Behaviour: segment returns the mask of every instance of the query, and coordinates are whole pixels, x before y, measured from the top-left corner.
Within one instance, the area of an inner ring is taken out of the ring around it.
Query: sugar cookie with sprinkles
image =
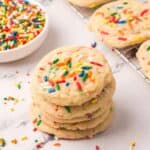
[[[150,38],[150,3],[149,1],[131,0],[120,0],[118,1],[112,2],[104,5],[96,10],[95,12],[89,20],[88,23],[89,30],[96,33],[101,40],[106,44],[111,47],[116,48],[123,48],[139,44]]]
[[[94,98],[102,92],[103,88],[111,82],[113,78],[111,69],[107,61],[101,52],[95,49],[86,47],[78,46],[72,47],[66,47],[57,49],[51,52],[43,58],[37,66],[34,72],[31,84],[31,95],[36,95],[41,98],[51,103],[62,106],[68,106],[81,105],[86,102]]]
[[[48,118],[51,118],[49,117],[48,116],[44,114],[42,110],[38,109],[38,107],[32,107],[31,111],[32,113],[32,117],[33,121],[35,119],[37,114],[40,114],[41,120],[44,120],[46,122],[52,127],[56,129],[61,129],[74,130],[72,131],[79,130],[85,130],[94,128],[105,120],[110,114],[111,112],[112,114],[112,106],[113,108],[112,103],[111,105],[106,112],[96,117],[89,119],[91,120],[80,121],[82,122],[70,123],[64,123],[64,122],[62,123],[54,121]],[[112,101],[111,99],[110,101]]]
[[[56,105],[51,103],[46,102],[48,101],[42,101],[44,100],[40,98],[37,96],[35,94],[33,99],[32,97],[33,103],[33,105],[37,105],[38,108],[44,110],[48,110],[48,114],[53,118],[64,119],[73,119],[78,117],[82,117],[90,113],[92,113],[98,110],[98,109],[102,109],[107,107],[111,102],[110,100],[112,97],[114,93],[115,89],[115,82],[114,78],[111,84],[110,84],[106,87],[104,89],[101,93],[101,94],[91,100],[80,106],[72,106],[68,107]],[[68,112],[69,109],[69,114]]]
[[[78,139],[90,137],[98,133],[103,131],[108,128],[112,120],[113,108],[113,95],[115,90],[116,84],[115,80],[112,73],[111,69],[107,61],[102,53],[96,49],[90,47],[80,46],[73,46],[69,47],[64,47],[56,49],[47,54],[39,63],[35,69],[33,73],[31,84],[31,91],[32,101],[30,111],[30,117],[33,123],[33,126],[41,131],[51,134],[53,134],[59,138]]]
[[[63,128],[61,128],[57,129],[52,126],[48,123],[47,122],[46,120],[41,121],[39,117],[38,118],[36,121],[34,120],[35,127],[39,130],[46,133],[55,135],[57,138],[66,139],[70,139],[75,140],[80,139],[91,138],[95,135],[106,130],[110,125],[112,122],[113,116],[113,112],[110,112],[109,114],[104,121],[99,124],[95,127],[90,129],[81,130],[77,129],[79,130],[70,130]],[[32,115],[33,119],[35,117],[32,113],[33,117]]]
[[[93,8],[98,6],[104,3],[111,1],[114,1],[112,0],[69,0],[69,2],[73,4],[78,6],[83,7]]]
[[[142,68],[146,76],[150,79],[150,40],[149,40],[145,42],[140,46],[140,47],[136,55],[137,55],[138,60],[140,64],[140,65]]]
[[[101,108],[97,110],[94,112],[85,114],[84,116],[77,117],[72,119],[56,118],[49,114],[49,111],[45,109],[46,110],[40,109],[42,108],[38,105],[37,104],[31,105],[31,108],[35,107],[35,109],[38,109],[42,115],[46,117],[47,118],[49,118],[49,121],[53,122],[64,123],[68,124],[73,123],[77,123],[85,121],[87,121],[97,118],[97,117],[105,115],[108,111],[109,110],[111,109],[112,105],[112,99],[109,99],[109,102],[107,106],[103,108]],[[69,112],[68,113],[71,115]],[[32,109],[31,110],[32,112]]]
[[[29,3],[31,2],[27,0],[1,0],[0,3],[0,21],[1,19],[0,26],[0,53],[4,51],[13,49],[23,45],[29,42],[38,36],[42,31],[45,25],[46,20],[45,16],[45,12],[37,5],[33,3]]]

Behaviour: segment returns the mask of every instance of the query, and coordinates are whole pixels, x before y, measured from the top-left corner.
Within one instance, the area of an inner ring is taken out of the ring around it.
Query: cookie
[[[101,52],[93,48],[86,47],[80,46],[73,46],[71,47],[65,47],[57,49],[51,52],[44,57],[37,66],[33,74],[33,77],[31,83],[31,94],[32,96],[36,95],[40,98],[50,103],[53,103],[60,106],[79,106],[89,101],[94,98],[101,93],[104,88],[111,82],[113,78],[111,69],[107,61]]]
[[[142,67],[142,69],[147,77],[150,79],[150,40],[149,40],[145,42],[140,46],[140,47],[136,55],[141,67]]]
[[[83,116],[71,119],[55,118],[54,116],[50,115],[48,110],[44,110],[40,108],[40,106],[35,105],[31,105],[31,116],[32,114],[32,110],[38,112],[42,115],[44,115],[47,119],[48,117],[51,122],[66,123],[74,123],[86,121],[91,120],[103,115],[107,112],[112,108],[112,103],[111,99],[107,106],[105,108],[101,108],[92,113],[88,113]]]
[[[111,109],[109,109],[103,114],[93,119],[86,121],[79,122],[73,123],[61,123],[53,121],[50,119],[48,118],[51,118],[45,115],[43,114],[45,113],[40,112],[40,109],[38,109],[35,107],[34,106],[31,110],[32,120],[33,120],[38,117],[34,117],[40,114],[41,118],[41,120],[45,120],[51,127],[58,129],[76,130],[85,130],[89,129],[94,128],[101,123],[107,118],[110,113]]]
[[[52,134],[58,137],[58,138],[67,139],[81,139],[91,137],[97,134],[98,133],[102,132],[107,129],[110,125],[112,121],[113,115],[113,113],[111,112],[104,122],[100,123],[99,125],[94,128],[86,130],[77,130],[77,131],[62,129],[56,129],[52,127],[45,121],[40,121],[40,124],[38,119],[38,125],[36,124],[34,124],[36,128],[37,128],[41,131],[49,134]]]
[[[41,99],[37,96],[32,97],[33,103],[33,105],[37,105],[37,107],[39,107],[44,110],[48,110],[48,112],[53,118],[62,119],[71,119],[79,117],[84,116],[87,114],[92,113],[99,109],[104,108],[109,104],[107,103],[111,103],[110,99],[112,98],[115,88],[115,81],[113,78],[113,81],[104,88],[100,95],[99,95],[95,98],[84,104],[80,106],[73,106],[69,107],[54,105],[56,104],[48,103],[48,102]]]
[[[88,23],[89,30],[95,32],[102,41],[109,46],[115,48],[123,48],[131,46],[142,43],[144,41],[150,38],[150,3],[148,3],[148,1],[143,2],[139,0],[117,0],[119,1],[112,2],[104,5],[96,10],[89,20]]]
[[[83,7],[93,8],[98,6],[104,3],[111,1],[112,0],[69,0],[69,2],[73,4],[78,6]]]

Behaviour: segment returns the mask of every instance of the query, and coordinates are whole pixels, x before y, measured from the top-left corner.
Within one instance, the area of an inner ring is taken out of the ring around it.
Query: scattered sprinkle
[[[66,111],[69,113],[71,113],[71,110],[69,106],[65,106]]]
[[[36,147],[38,149],[42,148],[44,144],[45,143],[41,142],[37,144]]]
[[[93,68],[90,66],[82,66],[83,71],[84,70],[89,70]]]
[[[40,67],[39,70],[44,71],[45,69],[46,68]]]
[[[126,20],[120,20],[119,19],[118,24],[125,24],[126,22]]]
[[[6,105],[8,102],[13,102],[14,106],[15,105],[19,102],[19,99],[12,96],[6,96],[8,97],[4,97],[3,100]]]
[[[123,41],[127,41],[127,38],[123,37],[118,37],[118,40]]]
[[[82,91],[82,87],[80,83],[81,82],[76,82],[77,87],[79,91]]]
[[[150,9],[146,9],[142,11],[140,15],[143,16],[150,11],[148,10]]]
[[[131,141],[130,146],[130,150],[134,150],[136,146],[136,142],[135,141]]]
[[[21,139],[23,141],[27,140],[29,138],[26,136],[22,136]]]
[[[36,132],[37,130],[37,128],[33,128],[33,131]]]
[[[148,46],[147,49],[147,51],[150,51],[150,46]]]
[[[67,81],[63,80],[59,80],[55,82],[58,84],[65,83]]]
[[[88,76],[88,74],[86,72],[82,78],[82,81],[85,82],[87,80]]]
[[[67,81],[65,85],[68,87],[70,85],[69,81],[68,83]]]
[[[46,83],[49,79],[48,76],[44,76],[43,79]]]
[[[32,122],[34,125],[37,121],[37,118],[35,118]]]
[[[103,65],[97,62],[91,61],[90,62],[91,64],[96,65],[100,67],[104,66]]]
[[[48,93],[53,93],[57,91],[53,88],[49,88],[48,91]]]
[[[83,77],[85,75],[85,71],[83,70],[79,73],[79,77]]]
[[[68,67],[71,68],[72,68],[72,62],[70,60],[68,63]]]
[[[113,16],[114,16],[118,14],[117,12],[114,12],[110,15]]]
[[[96,144],[95,150],[100,150],[100,147],[97,145]]]
[[[42,121],[43,120],[38,120],[40,121],[37,121],[36,125],[39,126],[41,125]]]
[[[124,5],[127,5],[129,3],[127,2],[123,2]]]
[[[6,146],[6,142],[4,138],[0,138],[0,147],[5,147]]]
[[[62,145],[59,143],[54,143],[53,146],[56,147],[60,147]]]
[[[53,62],[53,64],[57,64],[55,63],[59,62],[59,58],[56,58]]]
[[[60,88],[59,84],[56,84],[55,87],[58,92],[60,89]]]
[[[16,110],[14,108],[10,108],[11,112],[14,112]]]
[[[69,72],[68,70],[64,70],[66,71],[62,74],[65,76],[67,76]]]
[[[92,48],[96,48],[97,44],[98,43],[94,41],[91,45]]]
[[[19,89],[19,91],[22,87],[21,82],[20,82],[16,84],[17,89]]]
[[[109,35],[109,33],[105,31],[101,31],[101,34],[104,35]]]
[[[11,142],[13,144],[17,144],[18,143],[17,139],[12,139]]]

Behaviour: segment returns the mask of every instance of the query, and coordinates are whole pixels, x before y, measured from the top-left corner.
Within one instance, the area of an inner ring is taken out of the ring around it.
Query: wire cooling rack
[[[147,78],[144,74],[141,67],[140,67],[136,58],[135,55],[140,45],[137,45],[123,49],[113,49],[114,52],[126,63],[141,76],[146,82],[150,83],[150,79]],[[69,3],[70,2],[67,2],[68,6],[79,16],[81,17],[84,22],[87,22],[88,18],[91,16],[95,9],[84,8],[78,7]]]

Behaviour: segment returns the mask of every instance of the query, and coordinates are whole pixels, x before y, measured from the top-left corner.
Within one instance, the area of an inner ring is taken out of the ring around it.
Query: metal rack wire
[[[135,54],[138,49],[140,45],[137,45],[123,49],[113,49],[116,54],[126,63],[141,76],[146,82],[150,83],[150,79],[147,78],[144,74],[141,67],[139,65],[137,60],[135,56]],[[75,6],[69,3],[68,2],[69,7],[79,16],[81,17],[84,22],[87,22],[88,18],[91,16],[94,11],[94,9],[82,8]]]

